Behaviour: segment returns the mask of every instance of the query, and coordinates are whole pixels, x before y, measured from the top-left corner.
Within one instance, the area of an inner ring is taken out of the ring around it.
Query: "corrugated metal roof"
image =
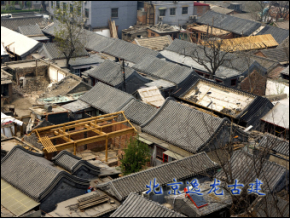
[[[137,45],[148,48],[150,49],[159,51],[164,49],[164,48],[168,46],[172,43],[172,39],[171,36],[167,35],[165,36],[154,37],[146,38],[135,38],[134,42],[135,41]]]
[[[261,31],[256,34],[256,35],[260,35],[271,34],[274,38],[279,44],[283,42],[288,36],[289,38],[289,30],[287,30],[280,28],[268,25],[266,25]]]
[[[248,36],[250,35],[261,26],[261,23],[253,21],[235,17],[228,15],[222,14],[212,11],[208,11],[200,17],[197,22],[197,23],[206,24],[212,25],[214,27],[229,31],[240,35]],[[276,41],[279,43],[277,40]]]
[[[24,57],[30,54],[40,47],[41,45],[41,43],[40,43],[35,40],[16,32],[9,29],[1,26],[1,45],[3,42],[4,47],[8,47],[11,52],[14,53],[19,56]]]
[[[252,50],[261,49],[278,46],[279,45],[272,36],[271,34],[268,34],[264,35],[260,35],[244,37],[229,39],[217,40],[215,41],[217,46],[221,48],[221,50],[226,51],[233,52],[237,51]],[[204,45],[207,46],[207,42],[203,42]],[[212,45],[214,44],[209,44]]]
[[[117,198],[119,201],[123,200],[132,192],[142,192],[147,190],[146,185],[155,178],[157,178],[157,184],[164,185],[170,182],[175,178],[178,180],[186,179],[217,167],[217,164],[210,160],[206,153],[203,152],[198,154],[179,160],[174,161],[151,168],[135,173],[122,177],[115,179],[107,183],[97,185],[97,189],[98,188]]]
[[[263,136],[263,137],[259,143],[259,146],[269,149],[270,149],[277,152],[278,153],[289,157],[289,141],[287,141],[284,139],[282,139],[268,133],[265,133]]]
[[[130,194],[124,202],[117,209],[114,213],[109,216],[112,217],[163,217],[185,217],[185,216],[179,213],[169,209],[162,205],[157,202],[152,201],[139,195],[134,193],[130,193]]]

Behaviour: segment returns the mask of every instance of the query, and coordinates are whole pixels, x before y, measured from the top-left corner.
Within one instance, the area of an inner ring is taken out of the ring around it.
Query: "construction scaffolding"
[[[74,148],[74,155],[76,155],[77,147],[83,146],[89,144],[104,141],[106,150],[106,162],[108,162],[108,143],[109,139],[126,135],[130,134],[134,136],[137,132],[130,122],[125,116],[123,111],[119,112],[78,120],[57,125],[48,126],[35,129],[29,134],[35,133],[38,138],[38,140],[43,146],[43,151],[46,153],[51,153],[60,151],[71,148]]]

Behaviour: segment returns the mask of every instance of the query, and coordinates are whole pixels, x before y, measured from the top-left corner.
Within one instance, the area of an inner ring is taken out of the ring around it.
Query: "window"
[[[182,14],[188,14],[188,7],[182,7]]]
[[[51,8],[53,8],[53,3],[55,2],[51,1]]]
[[[232,79],[231,82],[231,86],[236,86],[237,80],[238,79]]]
[[[176,13],[176,9],[174,8],[170,8],[170,15],[175,15]]]
[[[222,83],[222,81],[217,79],[214,80],[218,83]]]
[[[163,160],[163,153],[165,150],[157,146],[156,147],[156,157],[162,160]]]
[[[112,8],[111,11],[111,17],[114,18],[118,18],[118,8]]]
[[[168,155],[164,154],[163,155],[163,162],[166,163],[168,162]]]
[[[156,35],[153,33],[151,33],[151,36],[154,37]]]
[[[158,10],[160,11],[160,16],[165,16],[166,12],[165,14],[166,10],[167,9]]]
[[[56,4],[57,9],[61,8],[60,7],[60,3],[61,2],[57,1]]]
[[[66,3],[63,2],[63,11],[66,11]]]
[[[210,75],[206,74],[205,73],[205,78],[209,79],[210,77]]]
[[[88,18],[89,18],[89,9],[85,9],[85,17]]]
[[[206,33],[201,33],[201,40],[205,40],[206,38]]]
[[[70,4],[70,13],[73,13],[73,4]]]

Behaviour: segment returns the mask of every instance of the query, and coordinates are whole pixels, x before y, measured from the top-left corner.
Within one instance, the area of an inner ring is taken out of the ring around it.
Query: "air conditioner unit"
[[[190,19],[197,19],[197,15],[192,15],[191,14]]]
[[[159,16],[159,21],[163,21],[164,16],[163,18],[163,16]]]

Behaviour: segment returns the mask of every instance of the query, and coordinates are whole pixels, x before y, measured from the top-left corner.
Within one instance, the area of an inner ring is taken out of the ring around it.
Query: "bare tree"
[[[60,51],[64,54],[66,61],[66,67],[68,67],[70,59],[83,49],[84,49],[85,39],[85,35],[82,28],[83,28],[82,2],[80,1],[76,1],[68,6],[65,2],[62,2],[62,6],[57,5],[54,14],[58,24],[54,31],[55,40],[58,47]]]
[[[196,45],[196,46],[191,55],[191,58],[196,62],[201,65],[207,70],[210,75],[210,79],[213,79],[216,74],[216,73],[220,66],[226,65],[235,68],[231,64],[237,57],[234,56],[229,53],[234,52],[234,48],[226,45],[224,39],[216,40],[212,40],[208,38],[209,34],[208,36],[207,34],[207,39],[202,42],[203,45]]]
[[[271,13],[272,11],[274,16],[274,14],[276,15],[275,18],[277,22],[279,18],[280,18],[284,20],[285,19],[289,16],[289,1],[271,1],[270,6],[271,4],[271,9],[270,7]]]

